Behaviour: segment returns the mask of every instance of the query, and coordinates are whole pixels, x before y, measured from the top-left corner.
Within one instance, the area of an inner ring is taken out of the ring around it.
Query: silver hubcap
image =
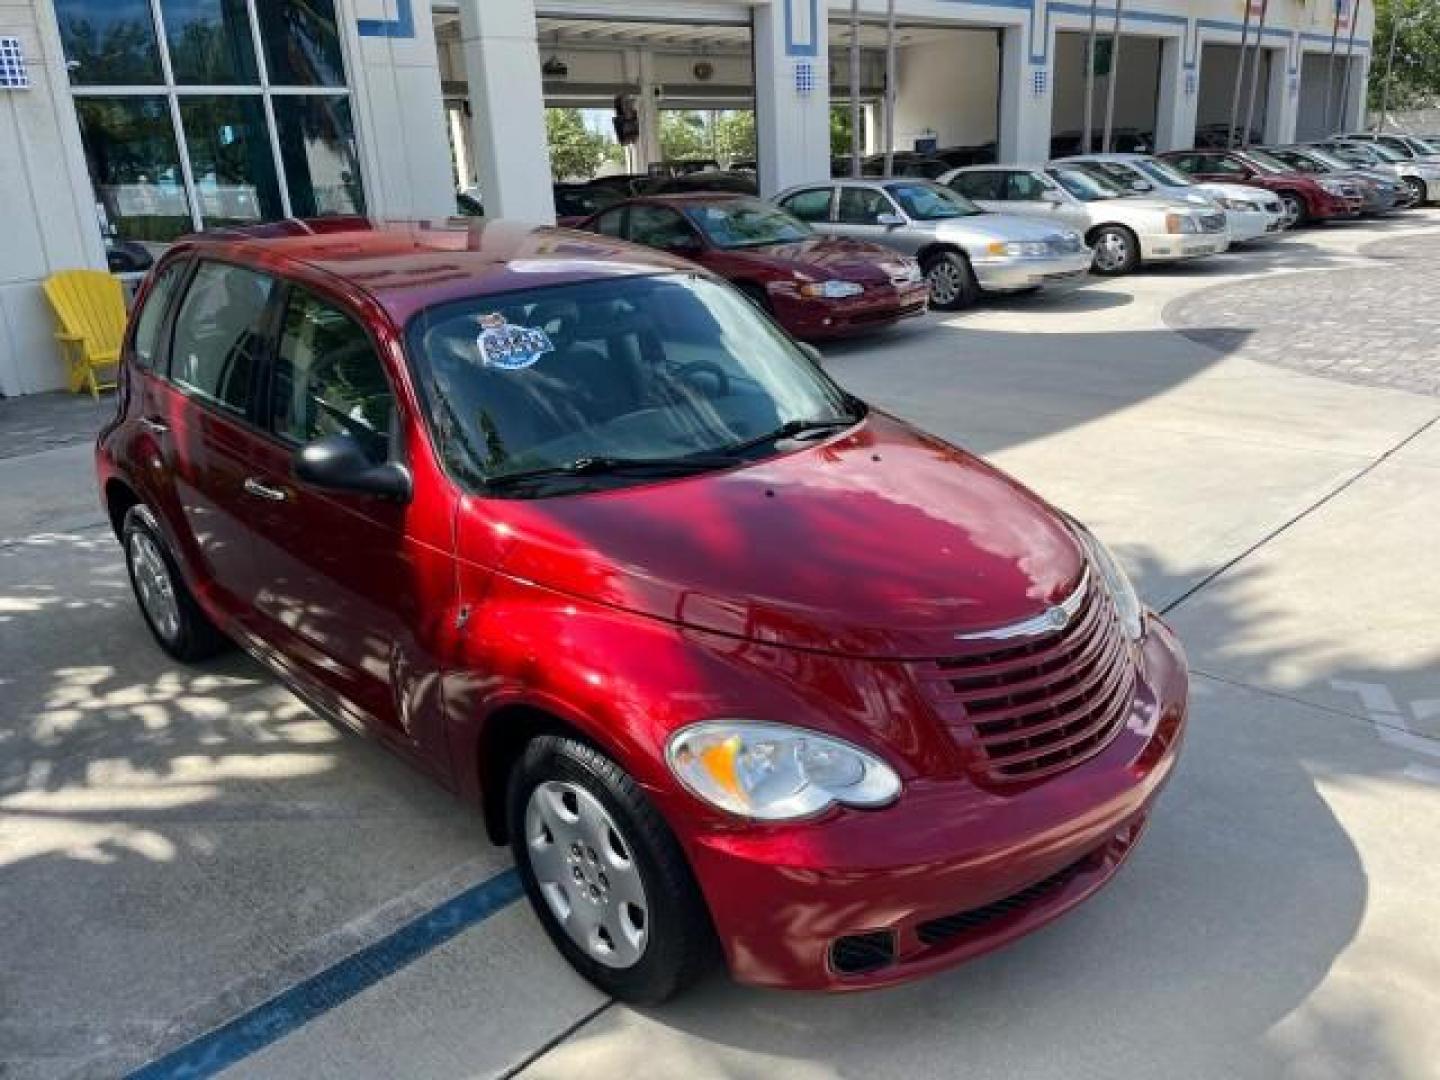
[[[647,943],[650,920],[645,893],[633,851],[600,801],[583,788],[562,780],[540,784],[531,794],[526,808],[525,835],[530,864],[548,908],[573,941],[598,962],[612,968],[628,968],[640,961]]]
[[[129,553],[133,576],[140,602],[155,628],[167,642],[175,639],[179,632],[180,620],[179,606],[174,587],[167,565],[156,543],[144,532],[134,532],[130,538]]]
[[[1097,267],[1106,270],[1113,270],[1122,267],[1128,259],[1129,253],[1128,243],[1123,235],[1115,232],[1106,232],[1100,237],[1096,246],[1094,259]]]
[[[1300,204],[1294,197],[1287,197],[1282,200],[1282,211],[1281,226],[1284,230],[1294,226],[1300,217]]]
[[[962,274],[958,267],[950,260],[943,260],[935,265],[928,274],[928,281],[932,301],[939,305],[953,303],[961,293],[963,286]]]

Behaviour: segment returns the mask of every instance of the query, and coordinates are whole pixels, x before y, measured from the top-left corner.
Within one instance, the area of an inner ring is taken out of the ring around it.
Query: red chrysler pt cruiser
[[[145,619],[162,649],[187,662],[237,642],[328,718],[367,731],[479,808],[491,839],[509,844],[537,915],[566,959],[605,991],[630,1001],[661,1001],[722,956],[737,980],[835,991],[889,984],[953,964],[1028,933],[1097,891],[1130,853],[1177,758],[1186,717],[1187,669],[1172,632],[1140,603],[1120,567],[1085,528],[981,461],[851,397],[741,294],[688,263],[604,237],[503,223],[330,222],[179,243],[151,273],[124,346],[119,412],[97,443],[98,480]]]

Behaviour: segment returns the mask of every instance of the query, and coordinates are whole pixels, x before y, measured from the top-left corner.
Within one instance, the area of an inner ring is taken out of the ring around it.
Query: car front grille
[[[1055,873],[1008,896],[984,906],[922,922],[916,928],[917,937],[924,945],[936,945],[971,931],[977,930],[1000,919],[1026,911],[1068,886],[1093,860],[1093,853],[1066,866]]]
[[[969,769],[979,782],[1004,785],[1030,782],[1061,772],[1100,752],[1125,725],[1136,685],[1136,660],[1107,591],[1092,577],[1070,599],[1079,603],[1063,629],[1039,631],[1021,641],[968,641],[977,647],[973,653],[915,664],[916,677],[966,755]]]
[[[1263,202],[1263,209],[1268,212],[1278,214],[1282,212],[1282,208],[1280,202],[1276,200]]]
[[[1218,214],[1206,214],[1201,216],[1201,223],[1203,230],[1207,233],[1216,233],[1223,232],[1226,227],[1226,216],[1222,213]]]

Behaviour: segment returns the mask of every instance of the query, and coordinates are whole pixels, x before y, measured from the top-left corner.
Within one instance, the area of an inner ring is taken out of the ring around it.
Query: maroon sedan
[[[1193,149],[1157,155],[1199,181],[1237,183],[1263,188],[1278,194],[1283,207],[1282,227],[1287,229],[1307,222],[1356,217],[1361,213],[1364,201],[1363,194],[1353,181],[1336,177],[1317,177],[1297,172],[1288,164],[1260,150]]]
[[[638,197],[593,215],[580,227],[686,257],[730,281],[775,317],[788,332],[807,340],[839,337],[864,332],[926,311],[928,292],[919,263],[888,248],[866,242],[814,235],[808,226],[785,211],[753,197],[717,193]]]
[[[723,955],[735,977],[757,984],[845,990],[898,982],[992,950],[1052,920],[1101,888],[1133,850],[1180,753],[1187,707],[1186,663],[1172,632],[1140,603],[1123,571],[1090,531],[984,462],[855,399],[733,289],[692,263],[601,237],[493,220],[206,237],[174,245],[145,284],[122,351],[118,412],[97,440],[98,482],[145,621],[161,649],[188,663],[236,642],[325,717],[368,732],[478,809],[475,829],[509,845],[537,916],[566,959],[604,991],[630,1001],[663,1000]]]

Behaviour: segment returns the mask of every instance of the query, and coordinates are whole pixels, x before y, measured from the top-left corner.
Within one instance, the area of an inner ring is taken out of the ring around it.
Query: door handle
[[[163,435],[169,432],[170,428],[167,422],[151,417],[142,417],[139,421],[140,426],[146,431],[154,435]]]
[[[284,489],[268,485],[253,476],[245,480],[243,486],[245,491],[252,496],[276,502],[282,502],[287,500],[288,496]]]

